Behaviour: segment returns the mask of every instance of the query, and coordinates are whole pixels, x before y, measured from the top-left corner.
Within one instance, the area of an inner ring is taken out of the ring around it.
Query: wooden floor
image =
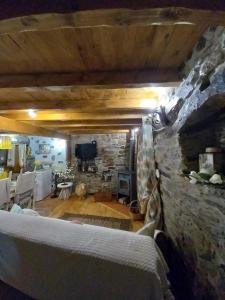
[[[106,202],[95,202],[94,196],[89,196],[84,200],[79,200],[74,194],[67,200],[60,200],[57,198],[48,198],[42,201],[36,202],[36,209],[42,216],[46,216],[54,218],[59,218],[66,213],[72,213],[90,215],[102,216],[118,218],[131,219],[131,217],[129,213],[129,209],[125,206],[120,204],[116,201]],[[132,231],[136,231],[143,226],[143,221],[132,221]]]

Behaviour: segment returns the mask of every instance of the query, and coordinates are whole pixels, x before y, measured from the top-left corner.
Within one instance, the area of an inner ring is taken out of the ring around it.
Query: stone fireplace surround
[[[154,143],[155,151],[155,157],[161,176],[160,188],[164,214],[165,228],[185,266],[190,284],[191,293],[184,299],[203,299],[212,300],[225,299],[225,190],[206,185],[192,185],[184,175],[185,171],[196,168],[196,157],[205,147],[214,145],[225,149],[225,123],[224,119],[225,99],[225,70],[223,41],[225,34],[223,28],[211,28],[204,36],[205,41],[204,46],[197,45],[187,65],[189,74],[178,89],[167,107],[167,116],[171,124],[155,133]],[[202,75],[201,71],[205,65],[209,66]],[[197,64],[199,57],[202,57],[201,63]],[[192,69],[189,67],[192,62]]]

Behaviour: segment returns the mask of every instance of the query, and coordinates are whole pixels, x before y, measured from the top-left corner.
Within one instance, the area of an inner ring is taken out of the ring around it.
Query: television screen
[[[85,160],[89,160],[94,159],[97,155],[97,144],[94,140],[92,143],[78,144],[76,144],[75,151],[75,156],[80,159]]]

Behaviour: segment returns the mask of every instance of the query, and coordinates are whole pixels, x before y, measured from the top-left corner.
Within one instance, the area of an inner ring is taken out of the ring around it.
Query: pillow
[[[39,213],[34,210],[30,209],[22,209],[19,205],[15,204],[14,203],[10,211],[12,213],[20,214],[24,214],[32,216],[40,216]]]
[[[13,204],[13,205],[10,211],[11,213],[22,214],[24,213],[22,208],[18,205],[17,204]]]
[[[153,221],[151,222],[146,224],[140,229],[136,232],[138,234],[152,237],[152,238],[154,237],[155,225],[155,221]]]

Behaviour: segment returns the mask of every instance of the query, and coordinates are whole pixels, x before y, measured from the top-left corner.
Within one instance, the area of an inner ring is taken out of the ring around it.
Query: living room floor
[[[95,202],[94,196],[89,196],[83,200],[79,199],[76,195],[72,195],[68,200],[60,200],[57,198],[50,198],[50,197],[36,203],[35,208],[39,213],[40,215],[55,218],[61,218],[65,213],[86,215],[90,215],[106,217],[113,218],[130,219],[132,224],[131,228],[134,232],[138,230],[143,226],[144,222],[142,221],[133,221],[129,212],[129,208],[117,202],[116,200],[108,202]]]

